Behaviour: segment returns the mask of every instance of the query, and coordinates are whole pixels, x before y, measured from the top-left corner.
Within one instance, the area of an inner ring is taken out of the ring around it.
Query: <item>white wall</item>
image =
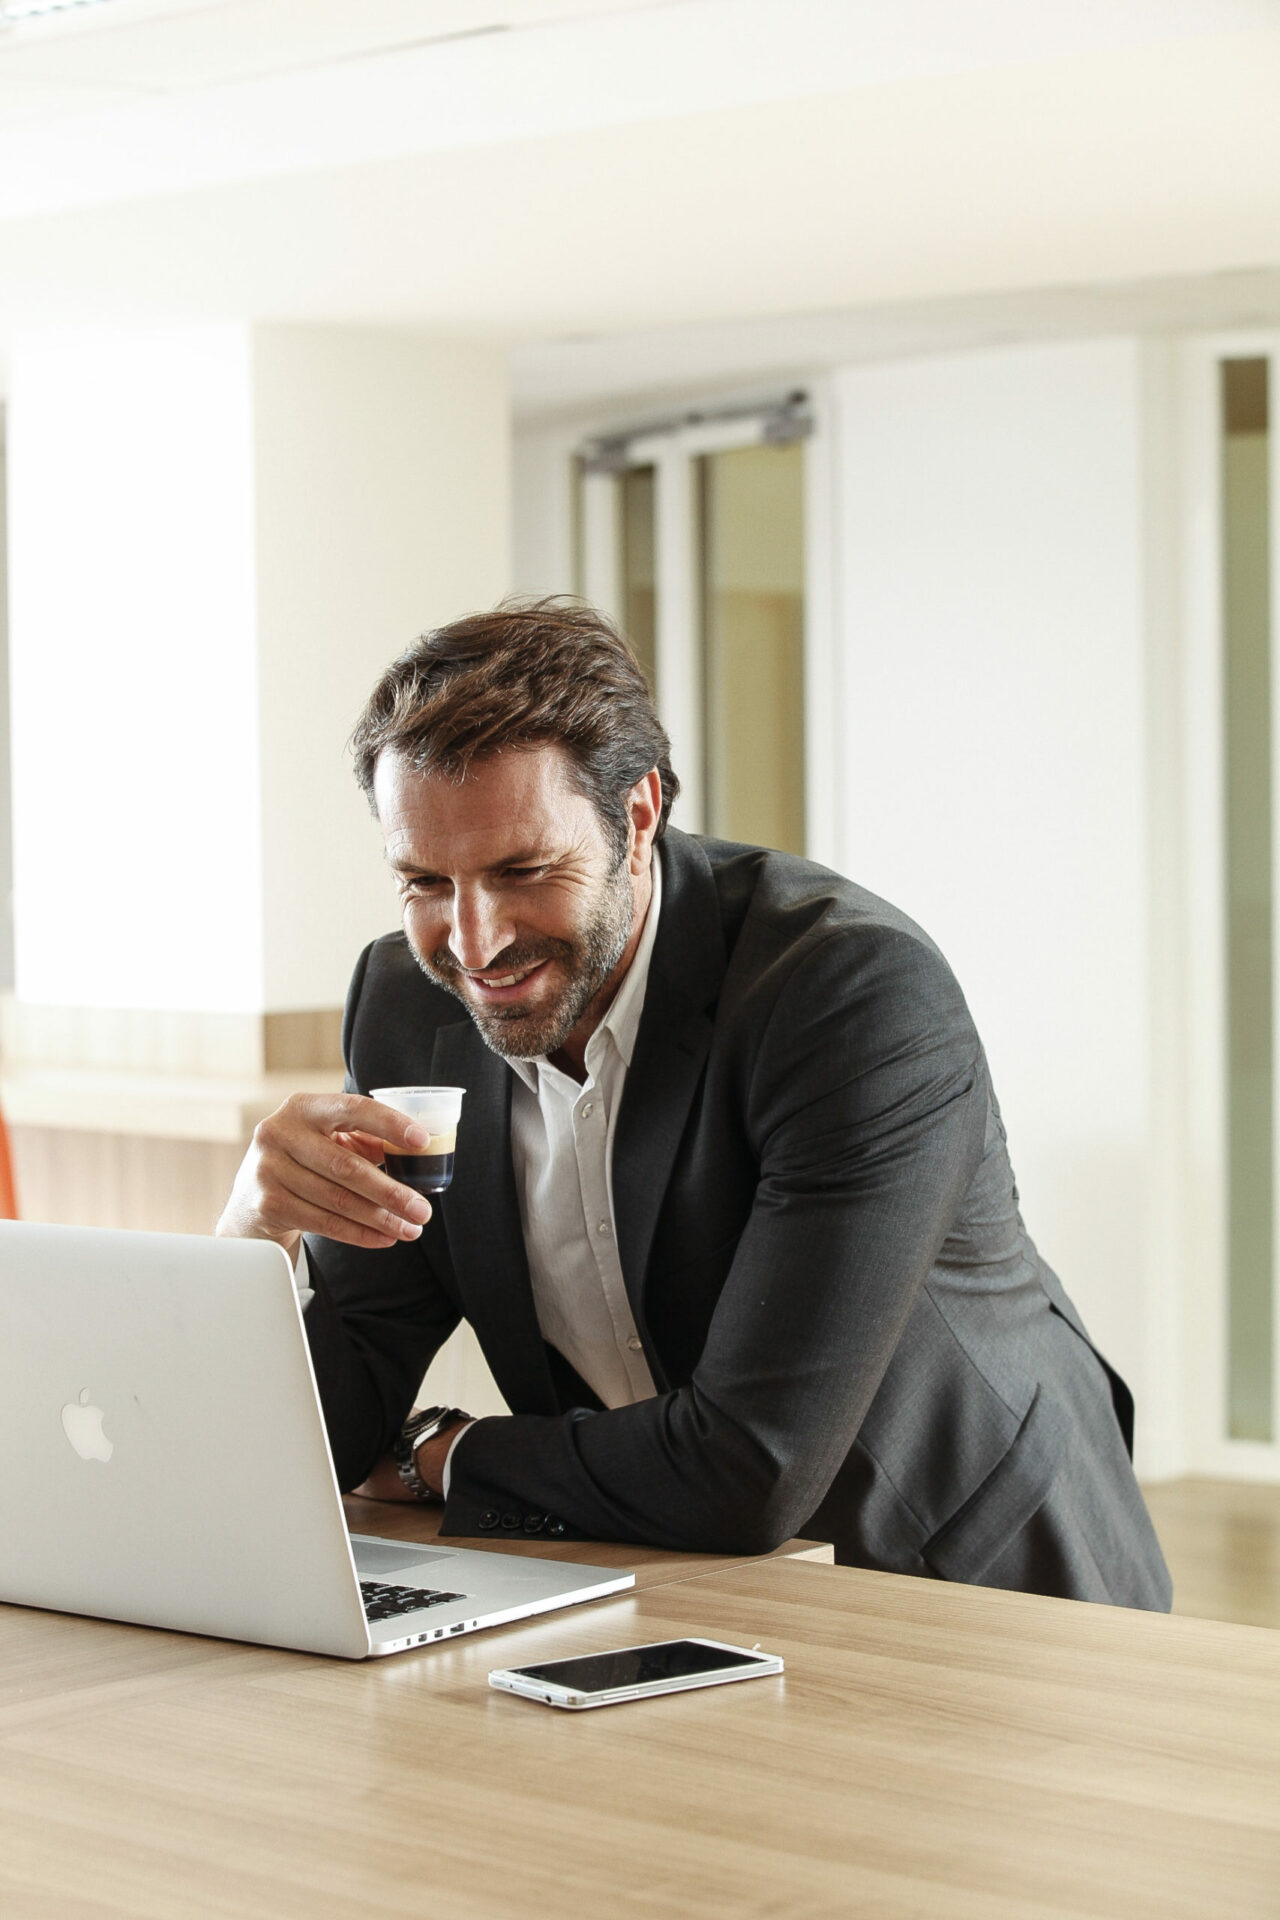
[[[841,632],[845,697],[844,864],[850,873],[913,913],[937,939],[957,970],[988,1049],[1030,1230],[1074,1297],[1094,1335],[1133,1384],[1144,1414],[1164,1390],[1150,1375],[1146,1235],[1149,1164],[1149,1011],[1142,358],[1136,341],[1019,348],[845,371],[836,382],[840,462]]]
[[[171,330],[77,333],[21,343],[12,354],[9,417],[10,621],[16,991],[24,999],[75,1005],[249,1010],[262,1006],[252,498],[248,485],[252,430],[248,330],[236,324]]]
[[[4,408],[0,403],[0,990],[11,988],[13,983],[12,910],[11,906],[12,872],[11,785],[9,759],[8,583],[7,576],[7,452]]]
[[[573,514],[571,456],[579,438],[571,424],[516,433],[512,449],[513,520],[512,525],[512,587],[518,594],[539,595],[573,592]]]

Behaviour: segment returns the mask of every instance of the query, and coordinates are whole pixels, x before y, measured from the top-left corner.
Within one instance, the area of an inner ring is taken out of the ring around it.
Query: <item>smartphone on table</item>
[[[782,1658],[707,1639],[679,1639],[573,1657],[511,1669],[492,1670],[489,1675],[489,1686],[560,1707],[582,1709],[784,1672]]]

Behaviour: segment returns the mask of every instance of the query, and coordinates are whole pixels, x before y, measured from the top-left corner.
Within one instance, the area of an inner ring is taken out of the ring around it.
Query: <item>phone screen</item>
[[[577,1692],[597,1692],[678,1678],[685,1678],[761,1664],[759,1655],[705,1646],[689,1640],[679,1640],[566,1659],[515,1669],[523,1676],[553,1683]]]

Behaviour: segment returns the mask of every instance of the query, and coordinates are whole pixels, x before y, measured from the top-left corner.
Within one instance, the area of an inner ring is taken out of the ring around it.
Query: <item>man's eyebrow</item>
[[[485,873],[499,873],[509,868],[525,865],[549,866],[558,856],[544,847],[533,845],[505,853],[501,858],[484,869]],[[389,867],[398,873],[434,876],[437,871],[428,863],[419,862],[408,855],[396,855],[386,852],[384,856]]]
[[[536,844],[506,853],[503,858],[488,870],[499,871],[513,866],[549,864],[556,856],[545,847]]]

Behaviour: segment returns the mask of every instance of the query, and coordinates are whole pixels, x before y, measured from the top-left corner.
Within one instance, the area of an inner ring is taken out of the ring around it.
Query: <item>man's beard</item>
[[[625,862],[620,861],[607,877],[589,919],[575,939],[515,942],[497,955],[484,970],[489,973],[516,972],[550,959],[564,964],[566,983],[558,1002],[544,1010],[530,1013],[517,1008],[478,1008],[466,994],[464,971],[445,945],[429,956],[414,952],[420,967],[432,980],[462,1001],[490,1050],[507,1059],[525,1059],[553,1055],[563,1045],[622,957],[632,930],[634,904]]]

